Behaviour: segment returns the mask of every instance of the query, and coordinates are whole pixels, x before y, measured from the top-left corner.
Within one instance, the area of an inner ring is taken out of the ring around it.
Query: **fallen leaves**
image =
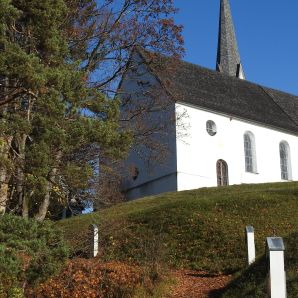
[[[76,260],[69,261],[64,270],[57,276],[50,279],[46,282],[39,285],[35,288],[28,289],[25,296],[38,298],[65,297],[95,298],[102,297],[130,297],[136,287],[142,283],[142,271],[137,266],[131,266],[117,262],[102,263],[97,259],[74,259]]]
[[[205,272],[198,271],[184,270],[180,270],[173,273],[173,277],[177,280],[177,284],[172,288],[172,292],[169,294],[168,298],[195,298],[212,297],[210,293],[215,292],[225,287],[232,278],[232,275],[211,275]]]

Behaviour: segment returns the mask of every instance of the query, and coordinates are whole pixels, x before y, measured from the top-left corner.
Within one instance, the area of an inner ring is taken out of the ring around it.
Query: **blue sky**
[[[231,8],[242,62],[247,80],[263,85],[298,95],[298,0],[230,0]],[[220,0],[174,0],[176,5],[180,10],[176,18],[176,22],[184,26],[184,33],[186,53],[184,60],[213,69],[215,68],[218,32],[219,12],[219,4]]]

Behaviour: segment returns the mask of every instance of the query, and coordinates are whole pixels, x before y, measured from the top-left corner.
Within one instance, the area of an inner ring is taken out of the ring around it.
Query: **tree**
[[[111,92],[116,92],[115,87],[129,66],[129,61],[132,51],[138,46],[164,55],[171,56],[180,57],[183,52],[183,39],[181,35],[182,27],[175,24],[173,18],[173,14],[177,12],[172,0],[100,0],[96,2],[91,0],[85,0],[84,3],[88,3],[83,10],[78,10],[74,16],[76,20],[72,29],[74,33],[72,37],[71,45],[71,49],[74,56],[82,58],[81,52],[86,53],[83,60],[83,69],[89,73],[93,73],[91,80],[91,85],[102,91]]]
[[[43,220],[46,216],[53,191],[57,193],[60,200],[66,198],[65,191],[61,191],[63,185],[69,194],[72,189],[87,189],[88,181],[92,175],[92,165],[87,163],[79,164],[77,159],[71,157],[75,152],[95,142],[99,148],[108,148],[114,157],[119,157],[117,150],[110,149],[121,144],[124,148],[123,153],[128,143],[129,137],[118,129],[118,112],[117,101],[112,101],[108,99],[95,89],[88,86],[86,75],[78,61],[74,60],[68,48],[68,39],[64,37],[65,30],[61,29],[67,13],[67,7],[63,0],[54,2],[50,1],[33,1],[29,3],[21,1],[7,2],[6,10],[15,12],[14,17],[7,18],[5,14],[2,18],[2,30],[1,41],[2,47],[0,69],[2,80],[5,84],[2,93],[7,99],[1,110],[1,151],[2,155],[1,176],[1,194],[2,210],[7,209],[11,212],[20,213],[25,217],[34,215],[37,220]],[[83,109],[88,109],[88,116],[82,113]],[[14,90],[12,95],[10,89]]]
[[[41,1],[3,0],[0,4],[0,195],[1,211],[21,214],[25,217],[33,216],[38,220],[43,220],[47,214],[51,202],[66,204],[72,198],[90,196],[90,185],[99,169],[98,159],[113,161],[124,157],[131,142],[131,132],[120,130],[119,115],[119,101],[112,96],[121,76],[129,66],[127,62],[136,45],[150,48],[162,53],[177,55],[182,52],[181,28],[175,25],[170,15],[175,12],[172,0],[129,0],[117,1],[73,0]]]

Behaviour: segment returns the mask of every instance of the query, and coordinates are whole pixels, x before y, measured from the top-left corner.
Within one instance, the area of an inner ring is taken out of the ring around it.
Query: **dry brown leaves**
[[[46,282],[33,289],[27,289],[26,293],[26,297],[39,298],[47,298],[70,297],[74,298],[78,297],[83,298],[114,297],[131,297],[135,288],[144,283],[144,276],[141,268],[124,264],[119,262],[102,263],[99,259],[75,259],[68,262],[64,269],[59,276],[51,278]],[[232,278],[232,275],[211,275],[205,272],[186,270],[180,270],[172,273],[172,277],[176,280],[176,284],[172,287],[171,292],[163,297],[172,298],[189,298],[212,297],[215,292],[225,287]]]
[[[172,289],[172,293],[167,298],[195,298],[212,297],[212,292],[218,291],[226,286],[233,276],[229,275],[211,275],[205,272],[192,271],[188,270],[181,270],[174,272],[173,275],[177,282],[177,283]]]
[[[78,297],[83,298],[114,297],[129,297],[135,287],[141,283],[142,279],[141,270],[135,266],[131,266],[116,262],[102,263],[97,259],[76,259],[69,262],[59,276],[50,279],[46,282],[37,286],[36,288],[27,290],[26,297],[45,298],[71,297],[74,298]]]

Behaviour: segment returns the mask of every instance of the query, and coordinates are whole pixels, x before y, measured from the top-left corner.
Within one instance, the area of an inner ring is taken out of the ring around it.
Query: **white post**
[[[98,229],[97,225],[93,224],[90,226],[91,230],[91,239],[92,247],[92,251],[91,253],[92,257],[96,257],[98,254]]]
[[[285,249],[282,237],[267,237],[267,246],[269,261],[270,270],[269,277],[269,293],[268,293],[271,298],[287,298],[286,283],[286,275],[284,267],[284,251]]]
[[[255,245],[254,228],[251,226],[246,226],[246,233],[247,251],[247,255],[248,265],[251,265],[255,260]]]

